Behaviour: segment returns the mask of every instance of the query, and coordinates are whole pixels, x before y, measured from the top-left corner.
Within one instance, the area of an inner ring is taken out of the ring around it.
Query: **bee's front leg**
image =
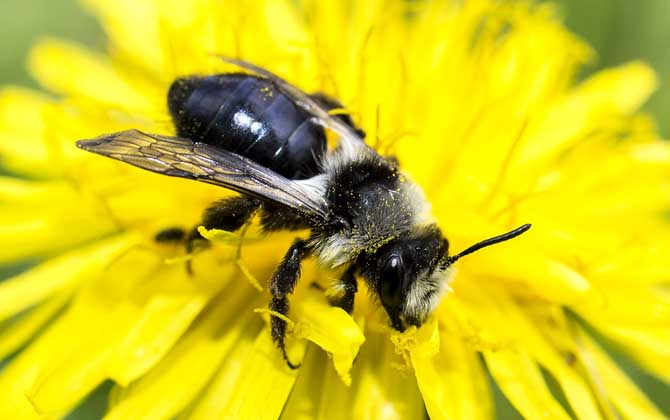
[[[340,307],[348,313],[352,314],[355,296],[357,292],[357,281],[355,275],[355,266],[351,265],[344,273],[337,284],[335,286],[334,294],[329,297],[329,301],[332,306]]]
[[[300,275],[300,267],[302,259],[308,255],[309,251],[305,240],[297,239],[289,249],[273,275],[270,284],[270,291],[272,295],[272,299],[270,303],[270,310],[286,316],[289,311],[288,295],[292,293]],[[285,341],[287,322],[283,319],[276,316],[271,316],[271,332],[273,340],[281,352],[284,359],[289,367],[296,370],[300,365],[291,363],[287,356],[285,345]]]

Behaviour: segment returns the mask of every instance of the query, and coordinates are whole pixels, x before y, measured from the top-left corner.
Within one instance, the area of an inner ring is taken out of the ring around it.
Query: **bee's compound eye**
[[[405,272],[401,257],[398,255],[391,255],[384,264],[380,274],[381,286],[381,299],[384,305],[388,307],[397,307],[401,305],[403,285],[404,282]]]

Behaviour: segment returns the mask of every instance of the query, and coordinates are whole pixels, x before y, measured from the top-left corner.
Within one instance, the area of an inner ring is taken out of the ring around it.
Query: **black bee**
[[[218,202],[204,212],[203,221],[205,227],[237,232],[256,213],[264,231],[310,229],[309,237],[295,240],[270,280],[271,310],[286,315],[289,310],[288,296],[292,293],[300,274],[301,260],[312,254],[322,266],[340,269],[342,274],[333,291],[330,302],[351,313],[357,288],[356,275],[361,276],[386,310],[393,328],[400,331],[411,325],[420,326],[437,306],[448,281],[447,270],[457,259],[481,248],[516,237],[531,227],[527,224],[507,233],[482,241],[456,255],[449,256],[449,243],[428,213],[428,204],[420,189],[402,174],[395,159],[382,157],[363,142],[364,133],[355,126],[348,115],[331,116],[328,111],[341,105],[323,94],[308,95],[267,70],[239,60],[223,59],[249,72],[180,78],[173,83],[168,94],[168,106],[176,128],[177,138],[129,130],[77,142],[77,147],[165,175],[193,179],[225,187],[242,194]],[[285,345],[286,321],[272,316],[271,335],[288,365],[295,368],[286,355]],[[338,146],[328,151],[324,127],[338,136]]]

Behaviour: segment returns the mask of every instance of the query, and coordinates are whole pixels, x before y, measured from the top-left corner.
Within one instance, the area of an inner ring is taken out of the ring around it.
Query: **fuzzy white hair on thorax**
[[[416,226],[428,225],[434,222],[431,212],[431,203],[427,200],[423,191],[417,184],[408,179],[401,186],[403,192],[408,198],[410,203],[412,204],[413,210],[412,224]]]
[[[325,197],[326,193],[330,180],[330,175],[326,173],[321,174],[317,175],[310,178],[299,180],[294,181],[312,193],[321,197]]]
[[[314,252],[321,264],[331,268],[336,268],[354,259],[357,255],[358,249],[352,246],[350,237],[342,233],[338,233],[324,238],[320,238],[313,243]]]
[[[321,173],[308,179],[298,180],[295,181],[312,192],[323,197],[327,194],[327,189],[334,179],[335,175],[341,168],[345,167],[353,162],[359,161],[368,153],[375,153],[369,147],[359,141],[356,142],[350,141],[342,141],[335,149],[324,155],[319,163]]]
[[[421,188],[410,180],[406,175],[402,174],[398,190],[389,190],[389,200],[396,202],[398,206],[404,206],[407,210],[408,219],[398,219],[395,224],[389,224],[389,229],[394,228],[392,232],[379,231],[380,226],[387,226],[383,223],[374,223],[374,219],[364,217],[360,219],[371,223],[353,226],[349,231],[334,234],[327,237],[313,238],[312,245],[314,252],[321,264],[334,268],[351,261],[363,250],[378,247],[381,241],[387,242],[393,238],[417,226],[426,226],[432,223],[432,217],[430,213],[430,206]],[[384,160],[376,152],[359,139],[342,139],[337,147],[325,154],[320,162],[321,173],[311,178],[296,181],[312,193],[324,198],[333,184],[338,173],[353,163],[369,160]],[[369,208],[362,209],[386,220],[390,217],[397,217],[386,213],[387,207],[379,203],[374,212]]]

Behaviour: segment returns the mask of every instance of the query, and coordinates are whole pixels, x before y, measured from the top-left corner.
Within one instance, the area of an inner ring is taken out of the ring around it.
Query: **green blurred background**
[[[553,0],[558,6],[567,26],[593,46],[598,54],[597,61],[583,71],[582,78],[602,68],[613,66],[635,59],[641,59],[651,64],[658,73],[662,85],[643,109],[654,115],[664,138],[668,138],[670,131],[670,0]],[[104,34],[94,18],[86,14],[75,0],[0,0],[0,85],[14,84],[37,87],[25,69],[26,56],[31,45],[42,36],[54,36],[74,40],[101,51],[105,45]],[[670,388],[667,383],[662,383],[642,372],[621,355],[616,358],[666,414],[670,409]],[[99,419],[104,409],[109,384],[105,384],[81,407],[70,415],[68,419]],[[514,420],[521,418],[496,389],[496,399],[500,420]],[[563,398],[558,387],[553,387],[558,397]]]

